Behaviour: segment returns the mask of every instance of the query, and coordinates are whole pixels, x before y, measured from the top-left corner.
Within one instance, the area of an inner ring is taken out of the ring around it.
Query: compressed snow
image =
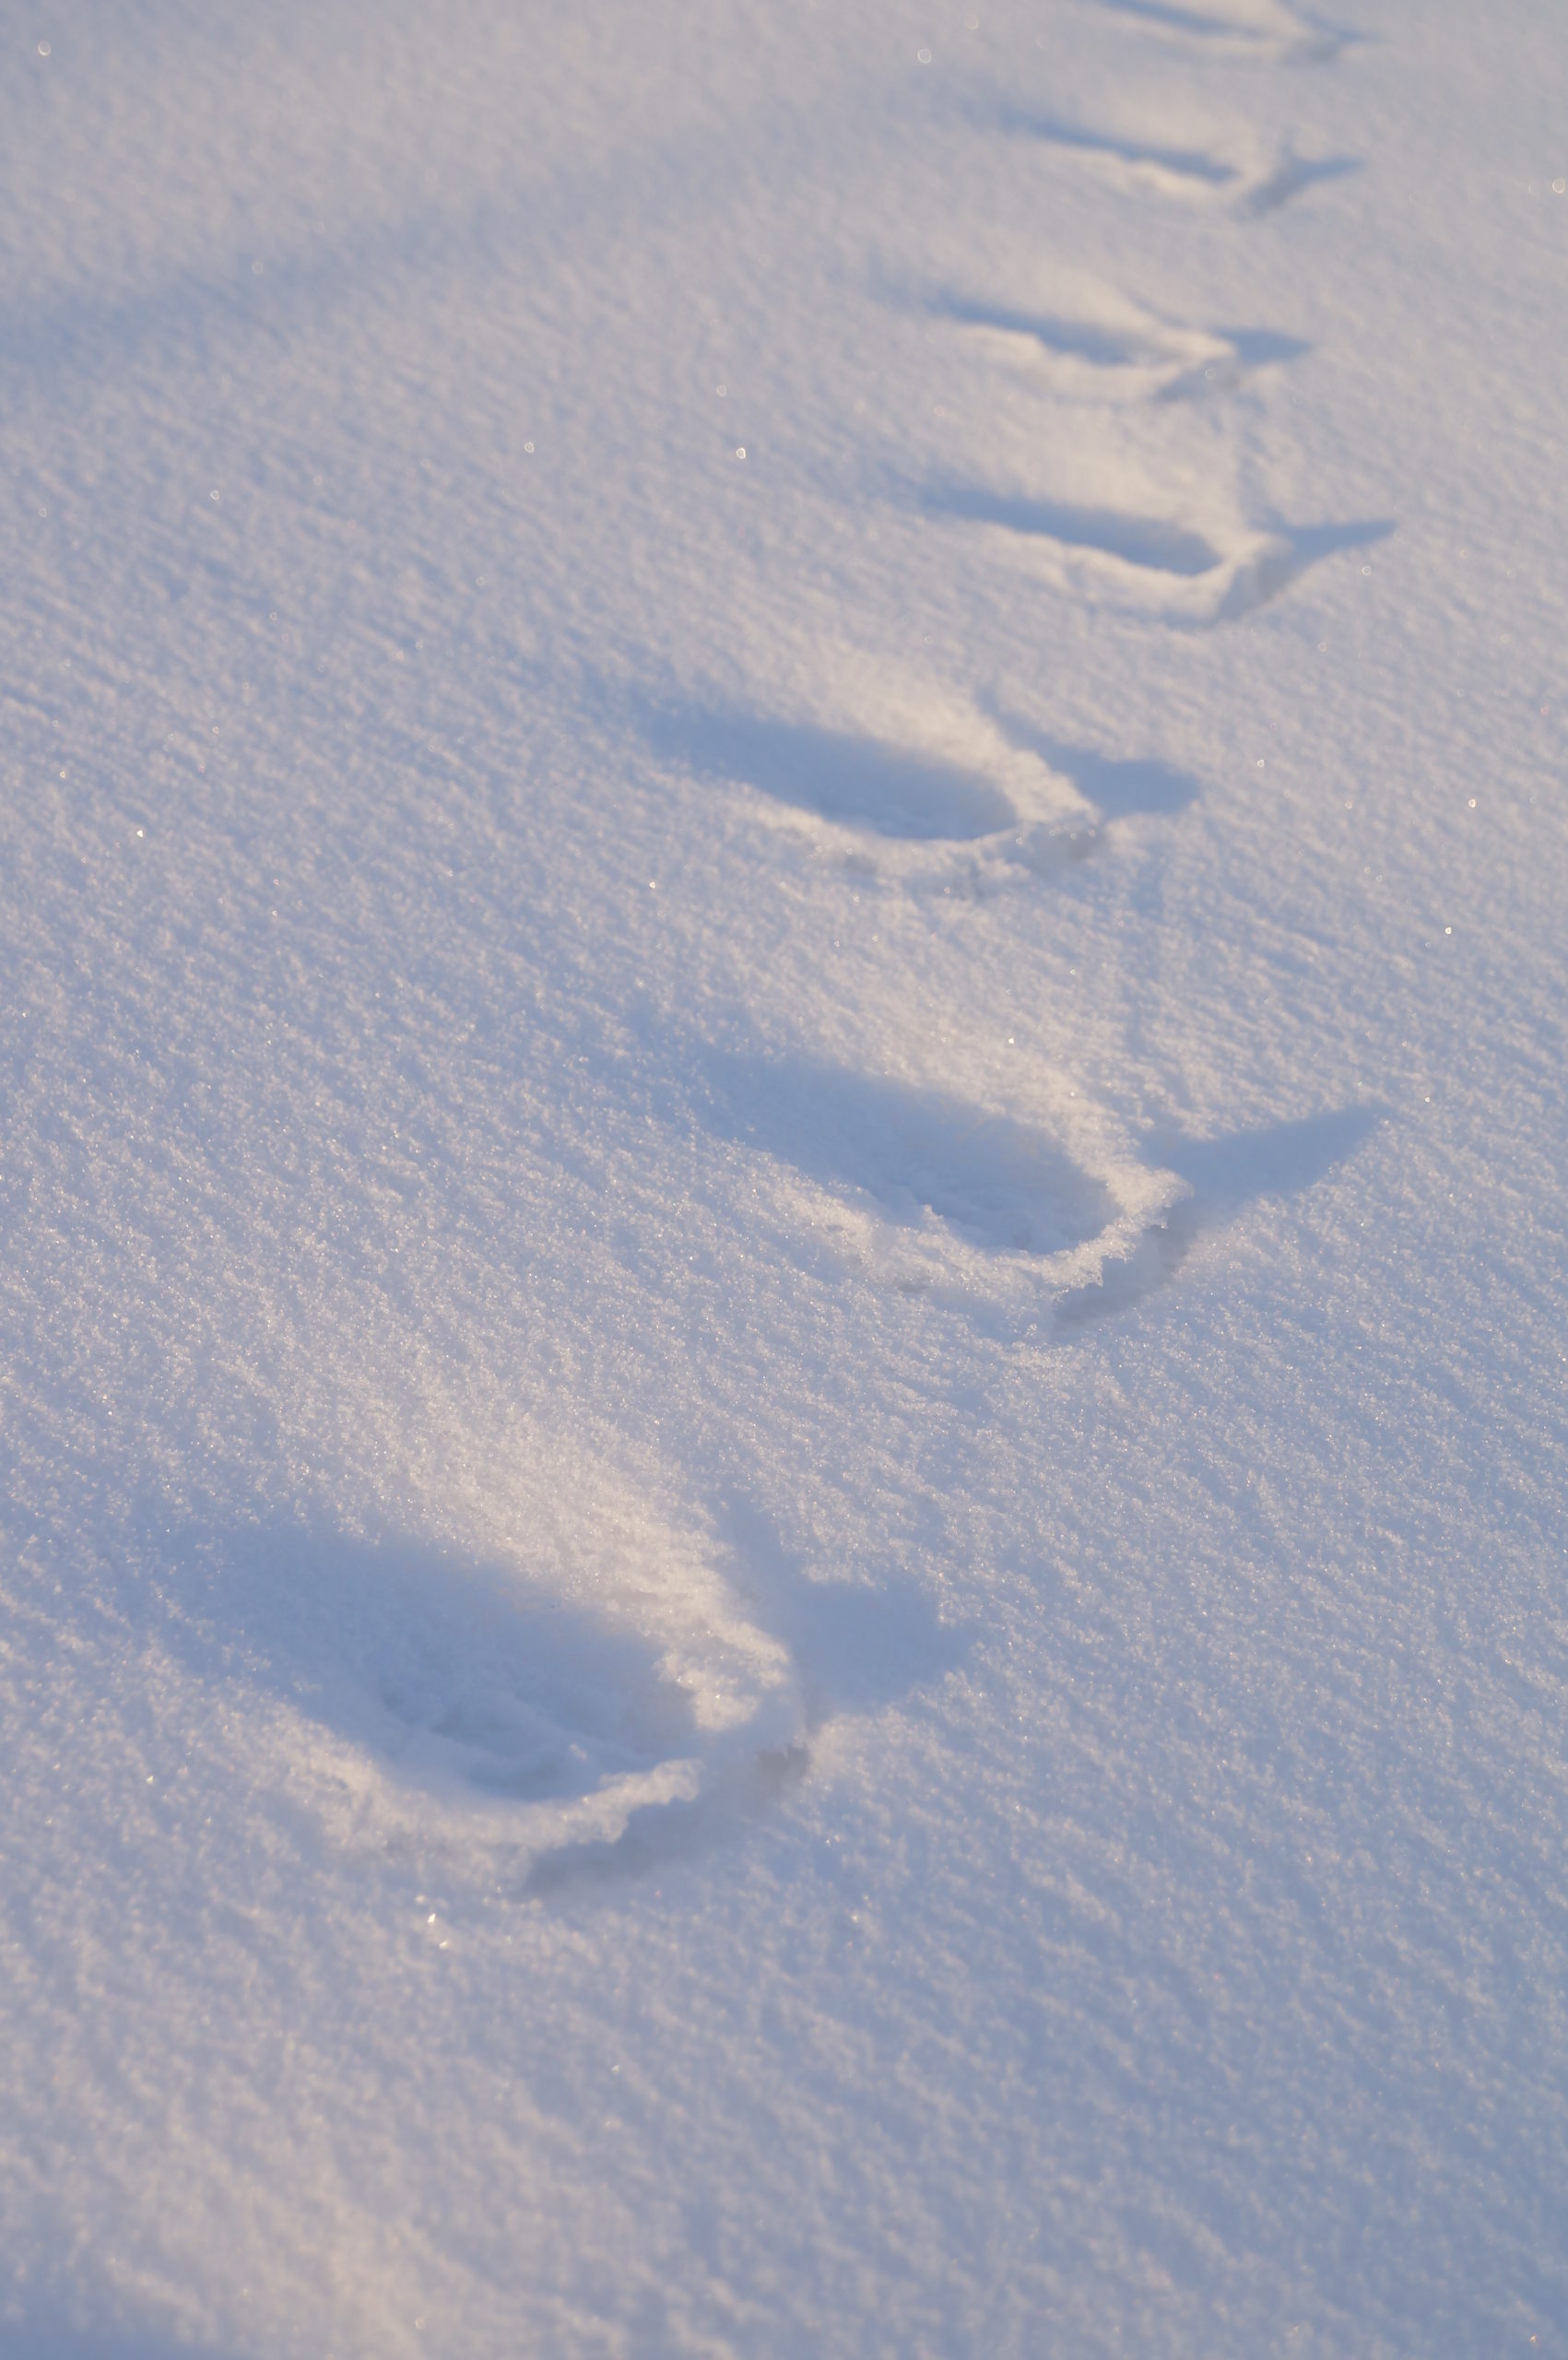
[[[0,1021],[4,1508],[0,2360],[338,2355],[1461,2355],[1568,2350],[1568,1905],[1565,1901],[1563,461],[1568,50],[1547,0],[1349,0],[1331,22],[1280,0],[918,0],[579,7],[79,0],[7,30],[0,427],[9,484]]]

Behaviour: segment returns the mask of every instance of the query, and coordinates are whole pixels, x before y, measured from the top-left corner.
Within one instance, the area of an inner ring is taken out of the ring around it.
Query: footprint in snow
[[[1202,625],[1238,620],[1278,596],[1312,566],[1330,555],[1372,545],[1394,531],[1391,520],[1373,519],[1311,526],[1291,526],[1220,536],[1184,518],[1153,516],[968,485],[928,486],[920,498],[927,514],[997,528],[1046,561],[1049,571],[1065,584],[1084,589],[1095,575],[1107,589],[1120,589],[1131,603],[1161,612],[1172,624]],[[1091,573],[1075,578],[1070,569],[1087,564]]]
[[[795,1179],[776,1195],[783,1219],[824,1239],[837,1259],[902,1291],[1003,1306],[1067,1331],[1139,1300],[1170,1279],[1200,1236],[1232,1221],[1256,1198],[1292,1195],[1322,1179],[1362,1143],[1382,1117],[1377,1106],[1354,1106],[1203,1142],[1173,1138],[1143,1154],[1077,1151],[1067,1136],[936,1091],[810,1061],[729,1056],[713,1061],[701,1115],[712,1129]],[[1157,773],[1144,791],[1181,775]]]
[[[930,314],[971,331],[999,360],[1008,359],[1044,372],[1058,391],[1094,399],[1179,401],[1216,395],[1233,388],[1260,369],[1299,360],[1311,348],[1299,339],[1263,329],[1183,329],[1127,304],[1107,305],[1101,319],[1030,311],[949,294],[929,303]]]
[[[804,832],[814,848],[864,873],[886,872],[914,890],[936,886],[980,894],[1054,871],[1093,848],[1092,817],[1063,779],[1032,752],[1002,736],[983,714],[960,716],[953,732],[970,758],[798,721],[700,706],[659,710],[643,723],[654,753],[701,779],[749,791],[791,819],[791,832]]]
[[[272,1702],[286,1734],[285,1772],[342,1842],[434,1856],[488,1853],[527,1875],[558,1853],[614,1847],[631,1824],[677,1810],[706,1820],[801,1754],[806,1729],[800,1682],[788,1646],[745,1616],[720,1573],[652,1526],[628,1538],[625,1579],[610,1595],[598,1576],[578,1597],[511,1568],[413,1545],[360,1541],[332,1531],[284,1524],[213,1541],[174,1542],[203,1567],[206,1613],[177,1635],[204,1670]]]
[[[1343,176],[1360,168],[1359,158],[1303,159],[1289,148],[1263,170],[1201,148],[1154,143],[1092,130],[1059,118],[1007,109],[994,118],[998,128],[1072,158],[1110,185],[1133,195],[1147,190],[1186,202],[1231,204],[1242,218],[1255,219],[1275,211],[1309,188]]]
[[[678,759],[697,775],[750,785],[770,796],[833,823],[889,839],[965,844],[1016,826],[1019,815],[1008,795],[985,774],[940,758],[812,726],[740,714],[700,709],[657,714],[648,725],[648,740],[661,756]]]
[[[1094,1168],[1066,1134],[943,1092],[803,1058],[722,1056],[711,1060],[700,1118],[749,1158],[746,1185],[774,1204],[782,1230],[816,1239],[832,1259],[905,1292],[932,1292],[966,1301],[1011,1295],[1036,1312],[1055,1293],[1093,1282],[1108,1252],[1129,1251],[1138,1227],[1166,1197],[1138,1174],[1130,1200],[1116,1180]]]
[[[1209,198],[1233,192],[1244,179],[1238,165],[1201,148],[1147,143],[1090,129],[1057,117],[1007,107],[996,112],[996,128],[1043,146],[1057,148],[1079,160],[1114,185],[1130,190],[1154,188],[1161,193],[1185,198]]]
[[[1258,5],[1208,8],[1181,6],[1178,0],[1100,0],[1103,8],[1165,40],[1196,46],[1208,53],[1252,57],[1267,63],[1319,64],[1331,62],[1358,36],[1320,25],[1277,0],[1258,0]]]

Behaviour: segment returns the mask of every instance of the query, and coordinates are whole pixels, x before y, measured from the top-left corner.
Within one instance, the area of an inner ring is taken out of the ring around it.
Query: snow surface
[[[1568,2352],[1563,780],[1568,40],[1558,0],[1337,0],[1333,23],[1277,0],[689,0],[682,6],[39,0],[5,15],[0,428],[6,456],[0,1355],[4,1411],[0,2360],[331,2355],[1461,2355]]]

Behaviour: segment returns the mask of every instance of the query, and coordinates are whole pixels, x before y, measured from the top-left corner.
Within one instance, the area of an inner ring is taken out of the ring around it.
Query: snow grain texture
[[[1279,0],[1055,0],[1045,8],[526,12],[265,5],[225,25],[155,0],[29,30],[6,53],[6,793],[0,809],[5,1950],[0,2354],[674,2354],[1461,2353],[1563,2349],[1563,1393],[1561,439],[1563,91],[1544,9],[1390,8],[1334,23]]]

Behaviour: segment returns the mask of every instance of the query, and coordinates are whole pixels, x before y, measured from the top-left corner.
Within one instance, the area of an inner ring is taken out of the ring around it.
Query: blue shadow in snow
[[[232,2360],[215,2346],[188,2340],[170,2330],[156,2330],[135,2325],[90,2328],[71,2326],[62,2309],[48,2309],[0,2324],[0,2360]]]
[[[1308,526],[1277,528],[1284,546],[1266,552],[1258,560],[1239,570],[1220,604],[1217,619],[1221,622],[1239,621],[1290,588],[1310,568],[1326,558],[1377,545],[1396,530],[1394,520],[1375,519]]]
[[[1313,348],[1305,341],[1270,331],[1220,328],[1214,331],[1230,347],[1229,352],[1198,361],[1166,383],[1155,396],[1163,403],[1199,398],[1227,390],[1256,369],[1292,362],[1304,357]]]
[[[975,1637],[970,1627],[942,1623],[925,1595],[906,1582],[892,1590],[847,1582],[811,1579],[787,1551],[774,1523],[754,1502],[734,1492],[721,1504],[718,1525],[733,1553],[735,1587],[792,1651],[801,1685],[810,1729],[841,1713],[864,1714],[886,1708],[963,1662]]]
[[[1361,169],[1361,159],[1342,157],[1311,160],[1288,156],[1267,180],[1247,194],[1239,208],[1247,218],[1258,218],[1277,210],[1304,190],[1345,176]]]
[[[1220,1218],[1263,1196],[1290,1196],[1318,1182],[1362,1144],[1383,1119],[1384,1109],[1374,1105],[1357,1105],[1232,1134],[1208,1142],[1178,1139],[1156,1144],[1149,1158],[1174,1171],[1193,1187],[1193,1206]]]
[[[1051,737],[1005,712],[996,716],[1008,737],[1067,778],[1106,820],[1173,816],[1187,808],[1202,792],[1198,780],[1156,757],[1112,759],[1090,749]]]
[[[1222,327],[1215,331],[1230,344],[1240,364],[1246,369],[1290,363],[1306,356],[1313,348],[1306,340],[1274,331]]]
[[[1345,523],[1286,528],[1300,570],[1341,552],[1372,547],[1392,536],[1397,527],[1394,519],[1373,519]]]
[[[1171,1280],[1202,1234],[1223,1226],[1258,1198],[1292,1196],[1318,1183],[1356,1152],[1385,1118],[1385,1109],[1374,1103],[1351,1106],[1201,1141],[1168,1135],[1149,1142],[1146,1161],[1187,1181],[1193,1195],[1172,1210],[1163,1226],[1148,1233],[1129,1260],[1108,1268],[1100,1282],[1064,1299],[1057,1308],[1057,1326],[1067,1332],[1131,1306]]]

